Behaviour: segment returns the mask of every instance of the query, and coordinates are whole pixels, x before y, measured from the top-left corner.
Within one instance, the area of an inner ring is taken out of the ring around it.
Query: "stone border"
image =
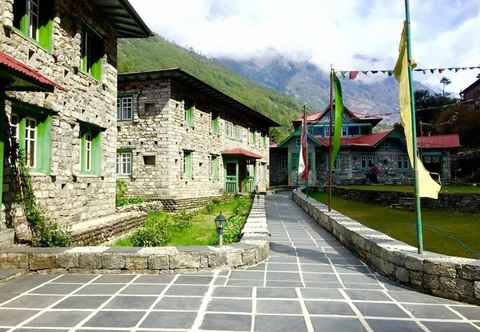
[[[70,272],[89,272],[112,273],[128,272],[151,273],[196,271],[212,269],[226,269],[250,266],[264,261],[269,255],[269,233],[266,225],[265,206],[265,200],[263,196],[256,196],[244,229],[242,240],[238,243],[222,247],[206,246],[134,248],[114,248],[105,246],[62,248],[47,248],[15,247],[0,249],[0,267],[5,268],[15,268],[30,271],[51,271],[60,270]]]
[[[480,260],[449,256],[426,252],[422,255],[417,254],[416,248],[392,238],[378,231],[369,228],[356,221],[333,210],[329,213],[327,206],[307,196],[298,189],[293,192],[292,197],[295,202],[320,225],[331,233],[344,245],[360,256],[360,258],[379,272],[396,281],[420,291],[442,297],[474,304],[480,304]]]

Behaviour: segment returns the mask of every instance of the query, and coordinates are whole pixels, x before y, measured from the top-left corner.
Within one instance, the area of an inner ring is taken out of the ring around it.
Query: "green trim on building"
[[[80,159],[81,173],[82,175],[99,176],[101,175],[102,155],[102,136],[100,131],[96,131],[89,129],[83,131],[81,127],[80,146]],[[90,140],[86,140],[89,136]],[[86,155],[88,151],[89,156]]]
[[[193,106],[185,110],[185,122],[188,127],[193,127],[194,123],[193,118],[194,111],[194,107]]]

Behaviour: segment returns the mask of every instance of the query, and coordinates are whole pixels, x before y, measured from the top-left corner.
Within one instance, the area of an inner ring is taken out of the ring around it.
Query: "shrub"
[[[147,219],[145,226],[136,231],[130,238],[132,245],[138,247],[149,247],[162,246],[168,243],[169,237],[169,221],[167,216],[155,214],[151,214]]]
[[[178,230],[185,230],[191,227],[192,225],[193,218],[193,214],[192,213],[188,213],[184,210],[179,213],[175,215],[175,221],[174,225],[177,229]]]
[[[128,187],[127,183],[125,181],[121,180],[117,180],[116,183],[116,206],[120,207],[135,204],[139,204],[144,202],[144,199],[140,197],[127,197]]]

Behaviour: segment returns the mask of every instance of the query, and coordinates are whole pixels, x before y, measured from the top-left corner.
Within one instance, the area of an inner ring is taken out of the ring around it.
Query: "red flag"
[[[307,143],[308,139],[307,120],[307,116],[306,112],[304,112],[304,116],[301,133],[301,156],[299,162],[299,173],[302,180],[308,180],[309,169],[308,160],[308,150]]]
[[[358,71],[351,71],[349,74],[349,79],[351,80],[355,80],[357,77],[359,73]]]

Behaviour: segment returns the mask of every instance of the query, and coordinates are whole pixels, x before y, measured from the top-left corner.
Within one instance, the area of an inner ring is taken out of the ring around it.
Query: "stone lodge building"
[[[88,0],[80,1],[58,0],[0,0],[0,113],[1,117],[0,156],[2,163],[0,174],[3,184],[0,196],[2,203],[0,223],[0,246],[3,240],[11,243],[12,227],[17,230],[17,237],[25,219],[22,215],[22,208],[15,203],[20,189],[16,158],[21,150],[30,171],[34,192],[38,201],[51,219],[63,224],[74,225],[90,219],[114,213],[115,209],[116,107],[117,87],[117,38],[146,37],[152,34],[127,0]]]
[[[119,75],[117,165],[117,179],[127,182],[129,196],[138,196],[161,201],[167,210],[196,206],[208,198],[221,195],[225,192],[265,192],[269,185],[269,128],[278,124],[179,68],[161,71],[126,74]]]
[[[383,119],[370,117],[361,117],[345,108],[342,131],[341,148],[335,164],[334,175],[334,182],[338,184],[360,184],[368,182],[367,175],[375,169],[378,173],[378,183],[405,184],[412,182],[413,172],[410,167],[402,128],[373,132],[374,127]],[[310,166],[309,181],[310,186],[323,186],[327,183],[328,169],[330,107],[323,112],[312,113],[306,116],[309,128],[308,152]],[[284,185],[295,186],[299,184],[297,175],[300,144],[301,118],[293,122],[295,130],[286,140],[277,146],[272,146],[270,150],[271,167],[270,174],[271,185]],[[451,163],[452,151],[460,147],[458,134],[442,135],[418,137],[418,145],[425,167],[444,183],[451,181]]]
[[[463,90],[460,94],[464,100],[480,99],[480,79],[478,79],[470,85]]]

